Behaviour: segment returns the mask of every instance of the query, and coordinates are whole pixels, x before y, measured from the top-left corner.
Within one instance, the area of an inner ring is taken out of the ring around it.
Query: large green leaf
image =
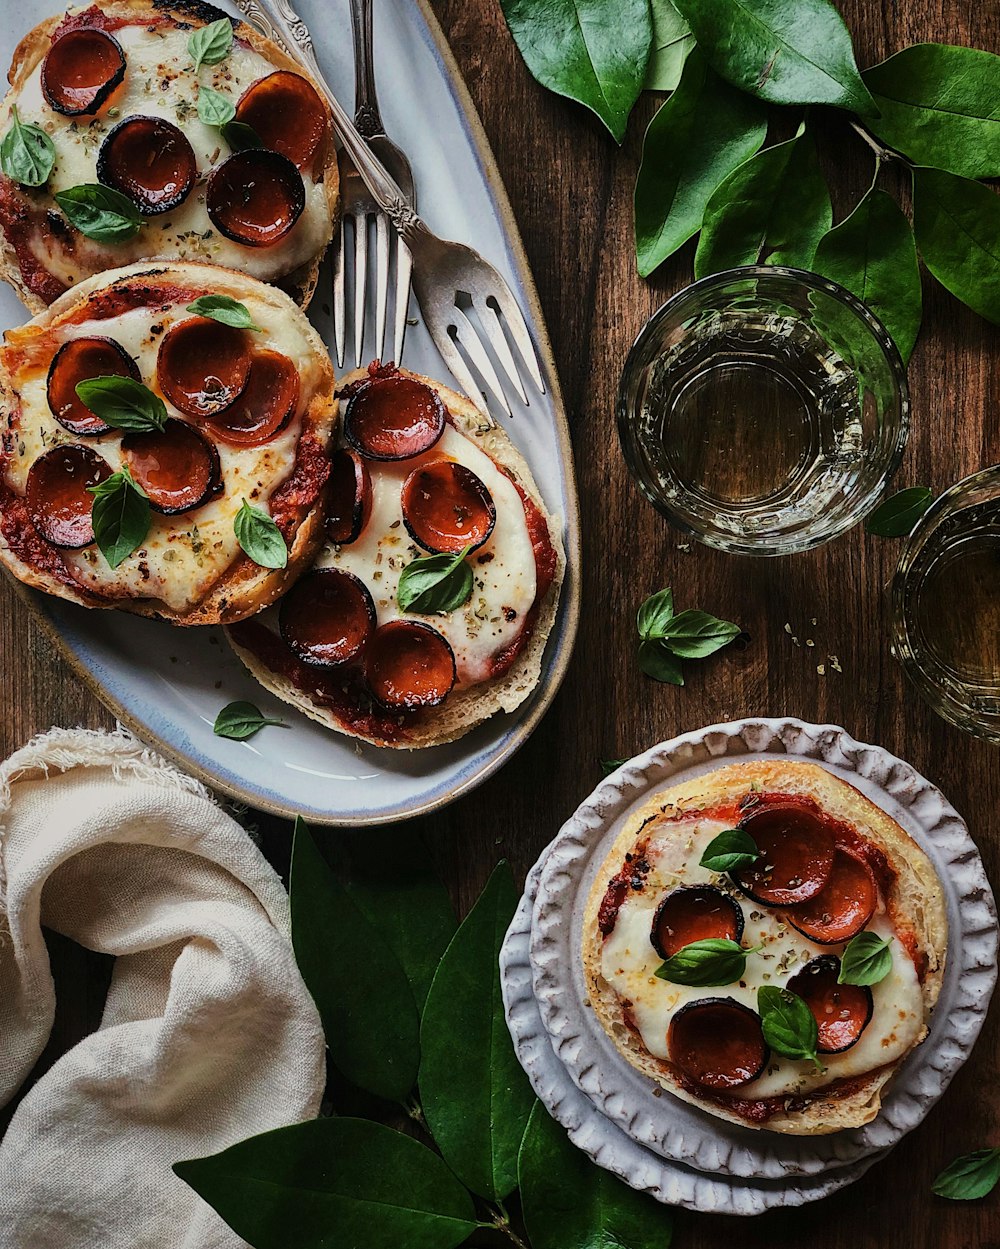
[[[870,308],[888,330],[905,362],[909,359],[920,328],[922,309],[921,283],[914,235],[907,218],[890,195],[873,187],[849,217],[821,239],[814,260],[815,271],[842,285]]]
[[[518,1170],[523,1216],[533,1249],[669,1249],[672,1236],[672,1212],[648,1196],[633,1190],[605,1169],[595,1167],[584,1153],[571,1143],[564,1129],[551,1118],[543,1105],[536,1102],[520,1150]]]
[[[544,87],[583,104],[599,116],[620,144],[623,138],[629,114],[643,86],[653,38],[649,0],[618,0],[612,5],[605,0],[502,0],[502,9],[513,36],[531,73]]]
[[[404,971],[378,926],[372,923],[327,865],[308,826],[300,819],[296,821],[290,877],[290,890],[293,944],[300,971],[319,1009],[332,1059],[346,1077],[360,1087],[387,1099],[403,1101],[415,1085],[419,1061],[419,1015],[415,999]]]
[[[648,90],[673,91],[678,84],[685,60],[694,46],[694,38],[686,21],[679,13],[671,0],[651,0],[651,7],[653,23],[653,47],[647,67],[644,88]]]
[[[919,250],[925,264],[936,279],[961,301],[988,320],[1000,325],[1000,198],[983,184],[939,170],[919,167],[913,170],[914,201],[914,229]]]
[[[740,265],[760,263],[805,268],[811,267],[818,242],[831,226],[832,214],[830,199],[811,136],[801,129],[793,139],[758,153],[733,172],[715,191],[707,206],[695,262],[697,278]]]
[[[635,229],[639,272],[645,277],[699,230],[708,202],[721,182],[762,146],[768,125],[764,107],[718,78],[697,48],[688,58],[678,87],[653,118],[645,135],[641,165],[635,186]]]
[[[751,94],[775,104],[827,104],[866,114],[878,111],[857,69],[849,31],[835,7],[826,0],[674,0],[715,70],[734,85]]]
[[[372,1121],[342,1117],[306,1122],[255,1136],[210,1157],[175,1163],[173,1170],[215,1209],[231,1228],[257,1249],[440,1249],[452,1249],[463,1242],[479,1224],[469,1195],[434,1152],[413,1139]]]
[[[501,1201],[516,1187],[518,1150],[533,1101],[532,1091],[517,1060],[505,1022],[499,982],[498,961],[500,948],[519,899],[508,864],[500,864],[449,946],[435,976],[423,1014],[421,1037],[420,1095],[426,1119],[443,1156],[462,1181],[479,1196]]]
[[[881,116],[868,121],[869,128],[884,142],[919,164],[944,169],[973,179],[1000,176],[1000,56],[973,48],[936,44],[911,45],[864,73],[863,78],[879,106]]]

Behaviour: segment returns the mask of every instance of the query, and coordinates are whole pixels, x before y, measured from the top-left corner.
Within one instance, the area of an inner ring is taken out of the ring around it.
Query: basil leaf
[[[672,1231],[672,1213],[646,1193],[635,1191],[610,1172],[592,1164],[585,1153],[572,1143],[563,1127],[551,1118],[543,1103],[536,1101],[519,1151],[518,1174],[522,1212],[532,1249],[669,1249]]]
[[[889,943],[872,932],[861,932],[851,939],[842,955],[838,983],[865,986],[877,984],[888,975],[892,968],[892,956]]]
[[[430,989],[422,1018],[419,1088],[426,1120],[446,1162],[469,1189],[488,1200],[502,1200],[516,1187],[518,1150],[535,1097],[515,1054],[505,1022],[498,969],[499,951],[520,897],[508,865],[501,862],[444,954]]]
[[[766,136],[767,122],[764,107],[717,78],[698,49],[688,57],[678,88],[652,119],[644,137],[642,161],[635,185],[634,204],[636,248],[640,275],[647,276],[700,229],[708,202],[723,180],[759,149]]]
[[[694,610],[686,610],[672,618],[667,625],[663,638],[665,644],[677,657],[694,659],[707,657],[735,640],[742,632],[739,626],[727,621],[718,619],[707,613]]]
[[[937,1176],[932,1185],[932,1193],[953,1200],[974,1200],[988,1195],[1000,1180],[1000,1148],[985,1148],[956,1159]]]
[[[471,597],[474,586],[473,570],[466,560],[472,549],[470,545],[456,554],[440,554],[417,558],[405,567],[400,575],[397,592],[397,602],[401,610],[425,614],[446,614],[464,605]]]
[[[235,1232],[258,1249],[327,1249],[331,1246],[363,1246],[368,1249],[455,1249],[479,1226],[471,1198],[435,1152],[412,1138],[373,1121],[343,1116],[308,1121],[256,1135],[209,1157],[174,1163],[174,1172],[210,1204]],[[363,997],[355,981],[351,996]]]
[[[905,362],[909,360],[919,331],[922,313],[922,291],[915,240],[908,219],[889,194],[872,188],[850,216],[821,239],[814,258],[814,270],[844,287],[869,307],[889,332]]]
[[[813,139],[801,127],[795,138],[754,155],[721,183],[708,202],[695,260],[695,273],[698,278],[733,267],[761,263],[810,269],[818,243],[833,222],[830,198],[819,164]]]
[[[0,141],[0,167],[4,174],[20,185],[34,187],[43,185],[48,179],[55,164],[56,154],[54,145],[49,135],[39,127],[20,121],[17,108],[13,105],[10,126]]]
[[[286,542],[273,519],[265,511],[250,505],[245,497],[234,521],[234,530],[241,549],[260,567],[275,569],[286,567],[288,555]]]
[[[631,109],[641,91],[652,45],[653,31],[648,0],[619,0],[611,7],[606,0],[501,0],[501,7],[515,41],[532,75],[546,88],[585,105],[601,119],[617,141],[621,144]]]
[[[818,1029],[815,1018],[804,1000],[789,990],[766,984],[758,989],[758,1011],[761,1017],[764,1039],[773,1051],[786,1057],[813,1061],[817,1067],[821,1066],[817,1055]]]
[[[236,110],[230,98],[205,85],[199,85],[197,102],[198,119],[208,126],[221,127],[232,121],[235,116]]]
[[[254,704],[246,701],[234,701],[222,708],[215,719],[212,731],[218,736],[241,741],[250,738],[265,726],[276,726],[289,727],[284,720],[266,718]]]
[[[625,760],[612,759],[614,760],[601,760],[602,774],[606,777],[610,775],[626,762]]]
[[[641,642],[639,649],[639,667],[644,674],[658,681],[680,686],[684,685],[684,677],[679,659],[673,655],[661,639],[650,639]]]
[[[228,17],[223,17],[195,30],[189,38],[187,48],[194,62],[193,70],[197,73],[202,65],[212,65],[222,62],[230,53],[233,41],[233,25]]]
[[[827,104],[868,115],[877,115],[877,107],[858,72],[849,31],[835,6],[824,0],[673,0],[716,72],[740,89],[774,104]]]
[[[127,241],[135,236],[144,222],[132,200],[114,189],[98,184],[81,184],[56,193],[54,198],[72,225],[87,237],[100,242],[114,243]]]
[[[899,537],[908,535],[916,522],[929,507],[934,497],[933,493],[928,487],[913,487],[897,492],[880,504],[867,520],[865,526],[866,531],[874,535],[884,537]]]
[[[651,7],[653,27],[653,44],[644,82],[644,90],[673,91],[679,83],[686,58],[695,46],[694,38],[686,21],[679,13],[671,0],[651,0]]]
[[[987,320],[1000,325],[1000,199],[986,186],[937,169],[917,168],[913,170],[913,218],[917,244],[925,264],[936,279],[957,298]]]
[[[1000,57],[979,49],[931,43],[910,46],[863,73],[863,78],[882,114],[866,124],[887,145],[907,155],[915,164],[931,166],[974,179],[1000,177],[1000,107],[998,103]]]
[[[672,589],[666,588],[649,596],[641,605],[637,614],[637,626],[640,637],[644,640],[662,637],[669,622],[673,615],[673,598]]]
[[[752,865],[761,857],[759,849],[751,836],[745,830],[734,828],[725,831],[716,836],[705,849],[700,861],[700,866],[714,872],[727,872]]]
[[[130,377],[111,375],[83,380],[75,385],[75,393],[87,408],[107,424],[127,432],[163,432],[167,418],[167,412],[162,399],[140,382]]]
[[[234,328],[261,331],[261,327],[254,323],[248,309],[244,304],[228,296],[222,295],[206,295],[196,299],[186,310],[201,316],[212,319]]]
[[[229,146],[235,152],[251,149],[263,149],[266,145],[254,129],[247,124],[233,120],[225,123],[220,128],[222,136]]]
[[[695,987],[719,987],[729,985],[741,979],[745,973],[747,951],[735,941],[721,938],[709,938],[690,943],[664,962],[653,974],[658,978],[672,983]]]
[[[95,497],[92,507],[92,520],[96,541],[111,568],[116,568],[143,543],[149,531],[151,512],[148,497],[134,481],[128,469],[124,468],[88,491]]]

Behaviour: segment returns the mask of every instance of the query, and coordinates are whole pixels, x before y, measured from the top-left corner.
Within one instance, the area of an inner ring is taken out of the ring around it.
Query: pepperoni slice
[[[156,372],[160,390],[174,406],[187,415],[198,417],[209,417],[231,404],[243,390],[249,378],[252,358],[251,347],[245,332],[209,318],[193,317],[175,324],[164,337],[158,350]]]
[[[278,70],[252,84],[242,95],[236,109],[235,120],[251,127],[261,140],[265,148],[281,153],[295,164],[300,171],[321,169],[329,149],[330,134],[327,107],[311,83],[301,75],[287,70]]]
[[[717,887],[705,885],[691,885],[678,888],[666,894],[657,906],[652,923],[650,940],[655,950],[662,958],[667,959],[692,942],[708,939],[728,939],[739,942],[743,936],[744,920],[742,909],[736,901]]]
[[[740,822],[739,826],[753,838],[762,856],[754,865],[731,873],[731,877],[740,889],[755,901],[768,905],[791,905],[808,900],[820,892],[829,878],[833,863],[835,847],[834,837],[817,815],[805,807],[787,803],[754,811]]]
[[[805,903],[788,911],[786,918],[801,933],[819,944],[837,944],[848,941],[865,927],[874,912],[878,897],[877,883],[868,862],[859,854],[844,845],[837,845],[829,878],[821,891]]]
[[[123,51],[118,41],[109,33],[89,26],[69,31],[54,41],[42,64],[41,85],[46,102],[60,114],[71,116],[96,113],[124,77],[126,64]]]
[[[32,464],[27,477],[26,490],[27,508],[34,527],[41,537],[54,546],[69,549],[83,548],[94,541],[92,514],[93,497],[87,490],[112,476],[112,470],[107,461],[91,448],[78,444],[70,444],[51,449]]]
[[[149,496],[150,506],[159,513],[170,515],[185,512],[199,506],[223,489],[218,449],[198,430],[181,420],[168,419],[162,432],[156,431],[126,434],[121,443],[122,452],[136,482]]]
[[[372,597],[365,585],[354,575],[339,569],[328,568],[314,571],[302,578],[282,600],[279,616],[280,633],[286,644],[300,660],[310,665],[328,667],[343,664],[359,655],[371,638],[375,626],[376,614]]]
[[[188,140],[176,126],[160,117],[132,116],[118,123],[106,136],[98,154],[96,169],[98,181],[128,196],[145,216],[162,214],[178,207],[189,195],[197,176],[196,156]]]
[[[359,453],[371,459],[389,461],[411,458],[429,450],[440,438],[445,426],[445,409],[439,395],[425,384],[405,376],[394,374],[382,377],[374,377],[361,384],[349,400],[345,416],[345,438]]]
[[[837,1053],[845,1051],[857,1043],[872,1017],[873,1011],[873,996],[870,987],[837,983],[841,965],[840,959],[833,955],[822,955],[812,960],[788,982],[787,988],[805,1001],[816,1020],[818,1031],[817,1051],[825,1053]]]
[[[404,524],[416,542],[430,551],[438,553],[456,553],[469,546],[475,549],[483,545],[492,533],[496,518],[496,507],[487,487],[475,473],[462,464],[449,460],[438,460],[414,469],[404,483],[401,498]]]
[[[330,491],[330,503],[326,523],[327,536],[331,542],[341,545],[352,543],[359,537],[371,513],[373,494],[371,478],[367,467],[359,456],[347,449],[336,451],[331,460]]]
[[[366,655],[366,678],[375,697],[383,706],[394,709],[411,709],[436,706],[443,702],[453,687],[457,676],[454,655],[448,642],[438,631],[420,621],[396,620],[382,626],[374,633]]]
[[[47,398],[50,409],[57,420],[72,433],[82,436],[98,436],[112,428],[87,408],[76,394],[75,386],[82,381],[109,375],[129,377],[141,381],[140,372],[134,360],[119,343],[110,337],[92,336],[72,339],[63,344],[52,359],[47,378]]]
[[[679,1009],[672,1017],[666,1036],[671,1062],[695,1083],[716,1090],[732,1089],[748,1083],[761,1075],[769,1060],[770,1052],[764,1039],[759,1016],[748,1007],[730,998],[701,998]]]
[[[250,149],[232,155],[212,172],[207,182],[206,205],[209,216],[220,232],[232,240],[250,247],[268,247],[280,241],[294,226],[305,206],[305,189],[299,171],[287,157],[277,152],[259,149]]]
[[[220,411],[207,417],[206,421],[213,434],[229,444],[244,447],[261,445],[271,439],[293,416],[298,403],[300,386],[298,370],[292,360],[279,352],[264,350],[254,354],[251,359],[249,375],[242,391],[234,401]]]

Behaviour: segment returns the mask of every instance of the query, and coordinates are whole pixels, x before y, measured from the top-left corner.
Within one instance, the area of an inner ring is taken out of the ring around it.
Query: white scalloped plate
[[[979,855],[963,821],[937,788],[902,761],[879,748],[859,743],[837,726],[813,726],[794,719],[759,719],[709,727],[666,742],[628,762],[600,785],[567,822],[543,856],[532,922],[531,951],[535,992],[542,1020],[570,1077],[601,1112],[637,1142],[672,1160],[685,1162],[704,1171],[746,1177],[810,1176],[858,1161],[891,1146],[922,1120],[969,1054],[981,1028],[996,979],[997,927],[995,904]],[[624,1062],[587,1005],[580,955],[584,907],[594,878],[626,818],[656,790],[709,771],[732,758],[757,759],[776,754],[818,762],[856,787],[892,816],[929,854],[943,883],[948,907],[949,952],[942,989],[926,1041],[909,1056],[885,1093],[879,1117],[864,1127],[816,1137],[795,1137],[732,1125],[667,1094],[658,1097],[656,1084]]]

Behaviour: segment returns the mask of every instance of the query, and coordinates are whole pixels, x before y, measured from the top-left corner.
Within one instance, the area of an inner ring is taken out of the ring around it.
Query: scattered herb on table
[[[639,608],[637,615],[637,629],[640,637],[639,666],[645,674],[661,682],[679,685],[685,684],[680,660],[705,658],[735,640],[742,632],[739,626],[700,611],[688,610],[674,614],[672,589],[667,588],[648,597]]]
[[[626,762],[626,760],[619,759],[601,760],[602,773],[606,777],[610,775]]]
[[[1000,1180],[1000,1148],[985,1148],[956,1159],[937,1176],[932,1185],[932,1193],[953,1200],[974,1200],[988,1195]]]
[[[866,531],[876,536],[889,537],[897,537],[906,536],[930,505],[934,497],[933,492],[928,487],[911,487],[898,492],[881,503],[867,520],[865,525]]]

